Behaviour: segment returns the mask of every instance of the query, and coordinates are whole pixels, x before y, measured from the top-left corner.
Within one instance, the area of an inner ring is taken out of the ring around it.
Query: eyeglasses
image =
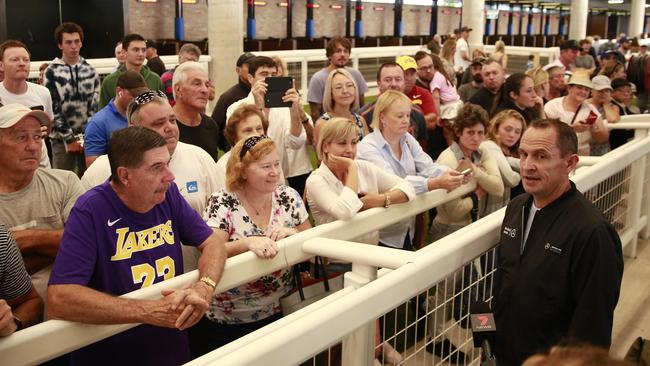
[[[167,98],[164,92],[157,90],[153,90],[146,92],[142,93],[133,99],[129,107],[129,110],[127,118],[130,121],[133,114],[142,106],[152,101],[157,97]]]
[[[418,68],[417,70],[422,72],[426,72],[434,69],[434,67],[433,65],[429,65],[427,66],[423,66]]]

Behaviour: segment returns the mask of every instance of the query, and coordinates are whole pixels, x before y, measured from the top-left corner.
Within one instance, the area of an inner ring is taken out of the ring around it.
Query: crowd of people
[[[287,66],[281,59],[244,53],[236,61],[237,83],[219,96],[211,116],[205,113],[215,87],[199,61],[200,48],[188,43],[179,49],[179,65],[167,71],[151,41],[130,33],[114,48],[118,67],[103,79],[81,55],[85,32],[76,23],[62,23],[53,34],[62,53],[44,68],[42,86],[28,81],[30,56],[26,45],[15,39],[0,44],[0,171],[0,337],[45,319],[63,319],[93,324],[132,323],[145,324],[70,353],[70,364],[180,364],[239,338],[282,317],[281,299],[295,284],[289,267],[220,293],[215,293],[226,258],[250,251],[263,261],[279,254],[277,241],[317,225],[350,218],[362,210],[399,204],[438,188],[450,192],[465,184],[476,184],[473,191],[424,214],[409,218],[358,238],[358,242],[413,252],[507,205],[494,297],[499,334],[497,352],[504,365],[519,364],[540,349],[570,337],[608,348],[622,273],[620,242],[614,229],[567,179],[581,155],[601,155],[631,139],[630,132],[608,133],[607,124],[619,122],[621,116],[640,112],[633,103],[633,85],[625,77],[626,59],[630,59],[628,40],[594,58],[590,41],[564,41],[557,61],[507,75],[508,56],[502,41],[491,56],[468,47],[469,27],[459,28],[457,38],[434,38],[430,47],[440,52],[421,51],[378,66],[376,78],[379,97],[366,102],[367,83],[360,71],[348,65],[353,44],[343,37],[332,37],[325,50],[329,63],[310,78],[306,113],[298,90],[291,86],[282,97],[285,107],[267,107],[270,78],[287,75]],[[159,300],[136,300],[116,297],[198,268],[199,280],[186,288],[165,291]],[[403,358],[378,332],[382,360],[397,364]],[[333,274],[350,271],[350,264],[332,260],[328,265]],[[443,358],[461,345],[443,347],[436,343],[430,350]],[[597,264],[609,271],[590,271]],[[309,155],[315,149],[317,167]],[[543,330],[534,323],[550,325]]]

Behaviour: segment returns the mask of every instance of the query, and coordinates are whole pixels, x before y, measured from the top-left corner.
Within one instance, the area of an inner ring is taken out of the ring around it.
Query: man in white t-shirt
[[[470,66],[471,62],[471,56],[469,48],[469,45],[467,40],[472,29],[465,26],[460,29],[460,35],[456,42],[456,51],[454,55],[454,61],[455,71],[458,73],[462,73]]]
[[[141,126],[155,131],[165,138],[171,157],[169,165],[175,177],[174,181],[178,187],[180,193],[194,210],[202,214],[208,199],[212,193],[221,187],[220,181],[216,175],[216,167],[215,163],[208,153],[196,146],[179,142],[179,131],[174,112],[165,95],[154,91],[141,94],[130,104],[127,114],[130,125]],[[88,190],[105,182],[111,175],[110,166],[107,155],[102,155],[96,159],[83,175],[81,182],[84,189]],[[183,245],[183,259],[185,272],[191,271],[197,268],[199,253],[195,247]]]
[[[0,103],[5,105],[13,103],[17,103],[25,106],[33,110],[41,110],[47,113],[50,118],[53,118],[53,113],[51,95],[46,87],[26,81],[29,76],[30,64],[30,55],[25,44],[16,40],[8,40],[0,45],[0,72],[4,72],[4,79],[0,85]],[[50,163],[45,144],[42,144],[42,149],[40,166],[46,168],[50,168]]]
[[[252,104],[257,106],[265,115],[268,120],[268,136],[276,142],[282,170],[289,186],[297,190],[302,195],[306,181],[312,169],[310,158],[306,148],[308,137],[313,130],[312,121],[302,108],[297,90],[293,88],[289,89],[283,98],[284,102],[292,102],[291,107],[266,108],[264,98],[267,91],[267,84],[264,80],[268,77],[274,76],[277,71],[277,67],[273,59],[265,56],[257,56],[249,61],[249,81],[252,86],[251,91],[247,97],[235,102],[228,107],[226,115],[227,120],[241,104]]]

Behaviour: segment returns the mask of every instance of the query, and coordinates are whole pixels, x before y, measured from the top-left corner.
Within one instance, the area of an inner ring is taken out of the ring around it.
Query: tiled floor
[[[626,258],[621,294],[615,313],[611,347],[610,352],[613,356],[622,358],[635,338],[639,336],[650,339],[650,240],[640,240],[637,249],[637,258]]]

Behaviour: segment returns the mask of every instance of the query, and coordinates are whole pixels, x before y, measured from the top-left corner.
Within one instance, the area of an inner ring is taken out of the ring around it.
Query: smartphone
[[[467,168],[469,169],[466,169],[462,171],[461,170],[461,174],[465,176],[469,175],[472,171],[472,168]]]
[[[596,121],[598,117],[593,111],[590,111],[590,112],[584,123],[589,125],[593,125]]]
[[[264,79],[267,84],[267,91],[265,97],[265,108],[291,107],[291,102],[283,102],[282,99],[286,92],[293,87],[293,79],[290,77],[268,77]]]

